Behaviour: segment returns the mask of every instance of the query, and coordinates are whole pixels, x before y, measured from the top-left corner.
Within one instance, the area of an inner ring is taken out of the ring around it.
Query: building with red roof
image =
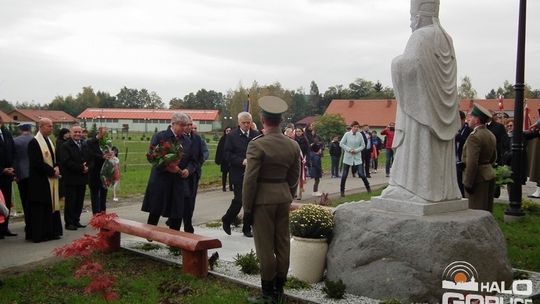
[[[334,99],[330,104],[324,114],[339,114],[344,117],[346,123],[349,124],[353,121],[357,121],[361,124],[366,124],[375,129],[385,128],[389,122],[395,122],[397,103],[396,99],[380,100],[354,100]],[[474,103],[478,103],[493,112],[500,113],[505,113],[512,118],[514,113],[514,99],[505,99],[501,100],[497,99],[467,99],[460,101],[459,109],[467,113],[471,111]],[[539,119],[540,99],[527,99],[527,105],[529,109],[530,117],[533,123]],[[502,105],[499,104],[502,100]]]
[[[40,119],[47,118],[51,120],[55,128],[70,128],[71,125],[78,122],[76,118],[63,111],[50,110],[32,109],[15,109],[7,114],[14,123],[21,124],[31,124],[35,129]]]
[[[170,122],[173,113],[181,111],[189,115],[198,127],[198,132],[209,132],[213,130],[221,128],[218,110],[192,109],[183,109],[179,110],[167,109],[138,109],[116,108],[88,108],[77,116],[83,124],[90,125],[95,124],[99,127],[102,126],[111,129],[125,132],[129,131],[138,132],[154,132],[155,129],[162,130],[166,129]]]

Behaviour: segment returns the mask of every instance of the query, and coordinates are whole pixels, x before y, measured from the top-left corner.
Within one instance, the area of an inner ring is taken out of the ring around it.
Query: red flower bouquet
[[[149,152],[147,154],[147,158],[151,164],[155,167],[162,166],[167,166],[171,165],[176,166],[181,159],[183,154],[183,148],[181,144],[174,142],[165,141],[161,141],[158,145],[154,146],[150,146]]]

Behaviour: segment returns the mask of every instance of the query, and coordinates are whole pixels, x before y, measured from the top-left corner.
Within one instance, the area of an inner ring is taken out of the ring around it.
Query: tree
[[[529,98],[536,99],[540,99],[540,89],[534,89],[536,90],[531,90],[529,97]]]
[[[117,101],[119,105],[123,108],[142,108],[141,106],[138,102],[138,90],[136,89],[132,89],[125,87],[124,86],[116,96]]]
[[[319,117],[315,122],[315,126],[318,134],[324,141],[330,141],[333,136],[340,136],[344,134],[346,130],[346,124],[344,118],[339,114],[330,114]]]
[[[100,108],[116,108],[120,107],[120,106],[117,101],[115,96],[111,96],[108,92],[104,92],[98,91],[96,95],[98,99],[98,103]]]
[[[484,97],[487,99],[497,99],[498,97],[497,93],[494,89],[490,89],[492,90]]]
[[[310,107],[310,102],[308,96],[306,96],[302,89],[298,89],[293,95],[290,109],[291,115],[291,120],[294,122],[299,120],[311,114]]]
[[[373,87],[373,90],[375,90],[375,92],[382,92],[383,88],[383,86],[381,82],[379,81],[377,81]]]
[[[12,112],[10,111],[14,110],[14,106],[9,102],[7,100],[3,99],[4,100],[0,100],[0,111],[3,111],[5,113]]]
[[[169,101],[169,108],[172,109],[182,109],[183,104],[183,100],[181,98],[175,97]]]
[[[364,98],[370,95],[374,90],[374,86],[373,82],[365,80],[361,78],[358,78],[353,82],[349,84],[349,88],[351,92],[351,97],[349,98],[359,99]]]
[[[309,104],[311,109],[309,110],[311,111],[306,111],[306,114],[319,114],[323,112],[325,107],[323,103],[321,103],[322,99],[319,90],[318,86],[315,81],[311,81],[310,86],[310,93],[308,99]]]
[[[212,90],[201,89],[195,93],[190,93],[183,98],[183,103],[182,108],[197,109],[221,109],[223,105],[224,99],[223,94]]]
[[[476,98],[477,94],[477,92],[472,86],[471,80],[468,76],[464,76],[459,87],[458,88],[458,98],[461,99],[472,99]]]

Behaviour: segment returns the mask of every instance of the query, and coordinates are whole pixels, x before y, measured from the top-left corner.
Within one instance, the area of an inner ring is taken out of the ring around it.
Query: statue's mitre
[[[440,0],[411,0],[411,13],[415,15],[425,16],[432,17],[438,17],[439,12]]]

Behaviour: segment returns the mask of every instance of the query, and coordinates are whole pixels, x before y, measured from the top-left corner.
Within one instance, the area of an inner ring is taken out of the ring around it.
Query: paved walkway
[[[227,235],[219,228],[208,228],[205,224],[214,221],[218,221],[227,209],[232,198],[232,192],[223,192],[219,189],[211,189],[199,193],[193,221],[195,226],[195,233],[220,239],[223,245],[218,251],[221,259],[231,262],[237,253],[244,254],[254,248],[253,239],[244,237],[240,228],[233,229],[232,236]],[[40,263],[53,257],[52,250],[62,246],[86,234],[95,234],[94,230],[89,227],[75,231],[64,230],[64,236],[59,240],[35,244],[24,240],[24,223],[20,220],[10,225],[12,231],[18,233],[18,237],[7,237],[0,241],[0,270],[15,271],[21,266]],[[146,223],[147,213],[140,211],[143,197],[139,196],[120,200],[120,202],[108,202],[108,211],[116,213],[119,217]],[[319,191],[329,193],[330,199],[339,197],[339,189],[340,179],[326,176],[320,182]],[[350,176],[347,182],[348,189],[347,194],[366,191],[360,178],[354,178]],[[386,185],[388,181],[383,172],[372,174],[370,182],[373,189]],[[313,202],[319,199],[311,196],[311,188],[314,182],[309,180],[302,202],[306,203]],[[523,189],[523,196],[535,192],[535,185],[528,183]],[[143,241],[143,239],[125,235],[122,240],[128,243]],[[91,212],[84,212],[81,218],[81,223],[87,223],[91,217]],[[507,191],[503,189],[499,203],[508,202]],[[164,220],[160,220],[159,225],[164,225]]]
[[[237,253],[247,253],[254,247],[253,239],[244,237],[240,229],[234,230],[231,236],[224,233],[220,228],[207,228],[205,223],[219,220],[226,211],[233,196],[232,192],[222,192],[220,188],[207,191],[200,192],[198,196],[193,220],[197,234],[219,238],[222,242],[223,248],[219,249],[220,258],[231,262]],[[73,231],[65,230],[62,239],[35,244],[24,240],[24,224],[21,219],[10,224],[10,228],[13,232],[18,233],[18,237],[7,237],[0,241],[0,270],[15,270],[20,266],[37,263],[53,257],[52,250],[62,246],[86,234],[94,234],[95,230],[89,227]],[[146,223],[148,214],[140,210],[142,203],[142,196],[132,198],[122,199],[118,202],[108,201],[108,212],[115,212],[119,217]],[[329,193],[331,199],[339,196],[339,187],[340,179],[326,176],[320,181],[319,191]],[[349,177],[347,184],[347,194],[365,191],[362,181],[358,178]],[[382,171],[372,175],[370,182],[373,189],[386,184],[388,180]],[[311,196],[313,181],[309,180],[306,186],[306,191],[301,202],[313,202],[318,199]],[[83,224],[88,222],[91,216],[91,212],[84,212],[80,218]],[[131,242],[142,239],[124,235],[123,240]],[[163,218],[158,225],[164,225]]]

